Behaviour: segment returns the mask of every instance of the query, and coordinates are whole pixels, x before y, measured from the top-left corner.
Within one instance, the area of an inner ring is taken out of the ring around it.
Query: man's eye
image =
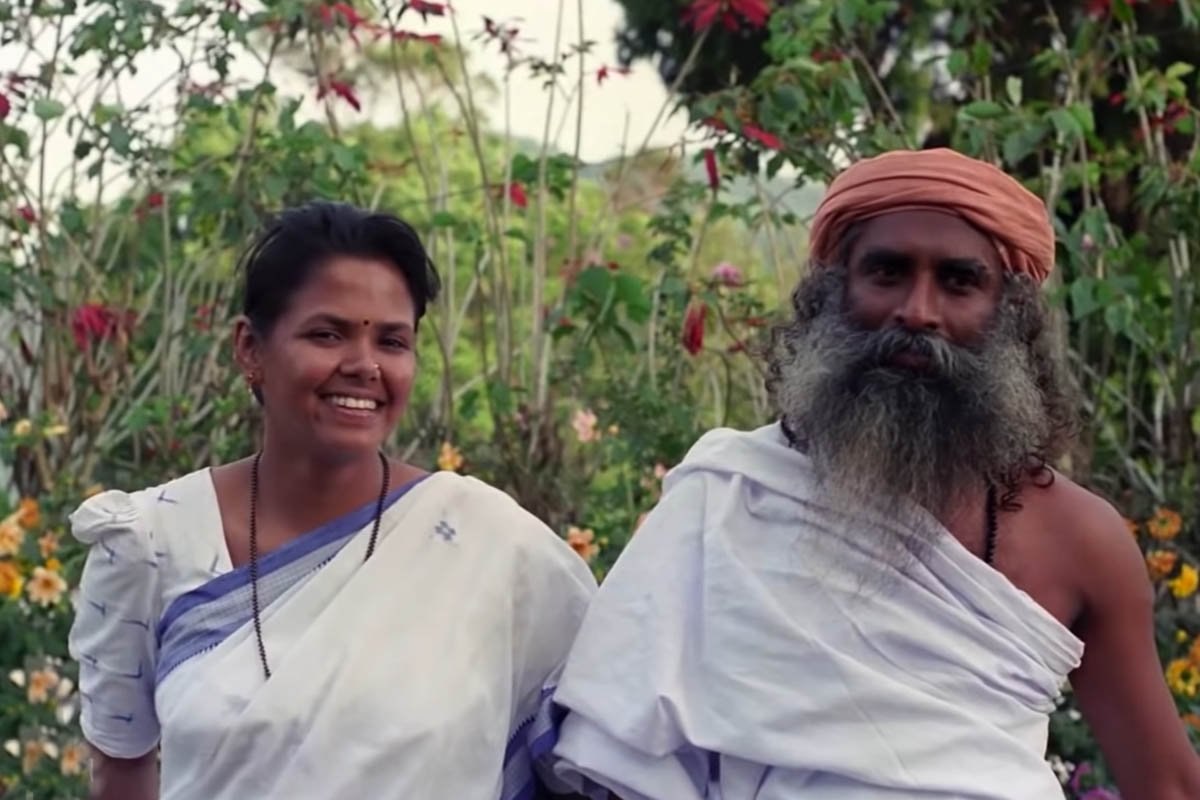
[[[321,341],[334,341],[339,337],[335,332],[328,330],[318,330],[310,333],[309,338]]]

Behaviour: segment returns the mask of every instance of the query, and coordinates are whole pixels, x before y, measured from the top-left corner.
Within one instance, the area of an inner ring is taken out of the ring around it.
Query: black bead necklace
[[[262,455],[260,451],[255,457],[252,465],[249,532],[251,592],[253,620],[260,660],[265,679],[271,678],[262,632],[258,587],[259,571],[259,560],[257,534],[257,520],[259,485],[259,466]],[[364,562],[373,555],[377,541],[383,509],[390,481],[390,465],[386,457],[380,452],[379,457],[382,469],[382,480],[376,507],[372,530],[364,560]]]

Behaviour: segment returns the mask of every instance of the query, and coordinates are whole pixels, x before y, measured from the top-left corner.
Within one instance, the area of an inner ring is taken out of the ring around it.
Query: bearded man
[[[891,153],[855,164],[834,180],[812,224],[812,269],[793,295],[794,319],[778,331],[768,366],[781,421],[749,433],[718,429],[705,435],[665,481],[665,493],[593,600],[554,698],[566,713],[555,749],[559,774],[598,798],[608,789],[626,800],[848,800],[888,798],[1044,800],[1064,793],[1045,756],[1049,716],[1068,680],[1124,795],[1131,800],[1200,799],[1200,768],[1163,679],[1153,636],[1152,595],[1141,555],[1119,515],[1108,504],[1050,468],[1070,438],[1074,410],[1039,289],[1054,263],[1053,232],[1040,200],[995,167],[946,150]]]

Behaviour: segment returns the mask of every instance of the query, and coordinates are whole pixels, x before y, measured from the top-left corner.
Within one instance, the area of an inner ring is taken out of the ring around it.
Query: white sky
[[[627,153],[640,147],[669,96],[652,63],[638,62],[627,76],[614,73],[602,86],[596,84],[595,73],[602,65],[616,66],[615,32],[622,20],[622,9],[612,0],[561,0],[563,7],[561,50],[567,51],[579,38],[577,9],[583,5],[584,38],[597,41],[592,53],[586,57],[588,76],[584,88],[584,116],[580,155],[585,162],[604,161],[620,154],[624,142]],[[494,44],[485,50],[482,42],[473,40],[483,29],[482,15],[520,27],[520,52],[549,60],[553,52],[559,3],[548,0],[453,0],[460,34],[471,57],[471,71],[486,73],[499,85],[504,78],[505,60]],[[144,53],[138,61],[138,74],[121,78],[119,88],[122,104],[129,108],[152,96],[151,119],[170,120],[179,59],[166,49]],[[541,82],[523,65],[511,77],[511,130],[515,136],[542,141],[548,95]],[[359,113],[340,101],[334,103],[338,118],[345,124],[368,118],[380,127],[399,124],[401,111],[394,88],[382,88]],[[27,74],[39,65],[50,48],[50,29],[38,38],[37,54],[8,45],[0,55],[0,72],[19,67]],[[302,117],[323,118],[323,108],[316,102],[311,78],[298,76],[288,81],[276,73],[274,77],[283,94],[305,96]],[[575,112],[560,94],[555,105],[553,130],[559,133],[554,145],[570,153],[575,143]],[[72,141],[60,127],[47,151],[46,175],[61,177],[72,161]],[[677,143],[686,127],[683,113],[663,118],[648,141],[651,147]],[[431,17],[426,23],[412,13],[405,16],[403,28],[422,33],[439,33],[452,38],[450,19]],[[486,97],[483,110],[497,126],[504,117],[501,97]],[[232,77],[255,80],[262,72],[258,63],[235,63]],[[108,176],[104,193],[124,190],[122,180]],[[80,81],[87,81],[88,63],[76,63]],[[52,194],[64,186],[52,177]],[[572,81],[577,67],[573,61],[568,68]],[[202,82],[213,77],[197,74],[192,79]]]

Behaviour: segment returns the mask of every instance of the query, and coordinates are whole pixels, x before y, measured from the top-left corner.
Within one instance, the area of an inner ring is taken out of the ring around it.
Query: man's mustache
[[[962,370],[976,367],[981,354],[976,349],[952,343],[944,337],[935,333],[909,330],[901,327],[890,327],[876,330],[859,330],[855,332],[852,346],[858,355],[850,359],[853,372],[894,368],[898,357],[918,358],[926,371],[938,377],[948,378],[962,375]]]

